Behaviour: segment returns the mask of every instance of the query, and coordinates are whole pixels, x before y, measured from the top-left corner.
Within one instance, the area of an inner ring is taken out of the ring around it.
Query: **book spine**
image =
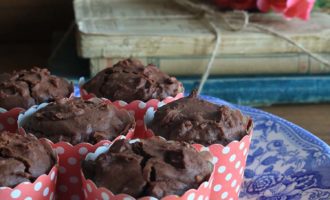
[[[104,57],[110,57],[145,56],[202,56],[206,56],[212,52],[214,45],[214,35],[188,36],[183,37],[149,36],[110,36],[104,37],[89,35],[82,33],[78,33],[78,47],[80,55],[85,58]],[[223,34],[221,47],[218,52],[218,55],[239,53],[243,55],[245,54],[280,53],[299,53],[300,50],[283,39],[277,38],[271,35],[256,33],[246,33],[246,35]],[[324,52],[330,52],[326,42],[330,38],[321,34],[297,37],[299,39],[292,39],[295,41],[304,46],[305,48],[317,53]]]
[[[214,65],[211,71],[211,75],[256,75],[279,74],[308,74],[329,73],[330,69],[326,68],[322,68],[322,65],[305,54],[260,54],[256,55],[230,55],[218,56],[215,60]],[[199,75],[203,74],[209,58],[205,57],[192,56],[190,57],[175,57],[138,57],[143,63],[147,64],[151,63],[157,66],[166,73],[177,76],[194,75]],[[107,67],[110,67],[123,58],[92,58],[90,61],[90,66],[91,74],[94,75],[98,72]],[[320,54],[324,57],[330,60],[330,54]]]
[[[96,1],[86,0],[74,0],[74,6],[77,29],[79,54],[85,58],[102,57],[153,56],[205,56],[211,53],[215,44],[215,35],[208,22],[204,19],[195,15],[172,1],[156,0],[100,0]],[[302,22],[293,18],[289,23],[280,16],[275,14],[263,14],[253,13],[250,17],[250,22],[258,24],[281,33],[313,52],[330,52],[328,42],[330,38],[329,32],[330,28],[329,24],[330,16],[324,13],[313,13],[311,19],[307,22]],[[219,47],[218,55],[240,53],[240,54],[263,53],[282,53],[287,52],[296,53],[301,50],[284,40],[271,34],[256,30],[253,26],[247,26],[243,31],[229,31],[220,18],[215,24],[221,32],[221,43]]]
[[[202,92],[202,94],[220,98],[233,103],[245,105],[261,106],[286,103],[311,103],[330,102],[330,76],[279,76],[277,77],[244,77],[236,78],[234,77],[230,78],[222,77],[212,78],[207,81]],[[183,84],[187,93],[198,86],[200,78],[182,78],[178,77]]]

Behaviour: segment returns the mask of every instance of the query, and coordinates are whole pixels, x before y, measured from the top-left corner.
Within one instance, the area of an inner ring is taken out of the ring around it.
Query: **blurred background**
[[[288,45],[284,46],[292,52],[266,52],[261,48],[262,53],[256,52],[251,54],[232,51],[217,57],[216,64],[221,66],[215,68],[204,88],[203,94],[219,97],[231,102],[241,104],[258,107],[287,119],[299,125],[317,135],[330,144],[330,69],[325,68],[306,55],[298,52]],[[107,67],[120,58],[122,53],[111,57],[114,53],[111,51],[103,57],[93,55],[94,46],[87,48],[86,43],[96,39],[86,33],[76,26],[77,21],[85,23],[86,28],[93,13],[84,13],[79,15],[75,22],[74,2],[66,0],[2,0],[0,4],[0,73],[35,66],[47,67],[55,74],[64,76],[76,82],[80,76],[88,77],[105,67]],[[265,25],[269,25],[289,33],[292,28],[301,35],[294,38],[312,48],[318,49],[317,53],[328,59],[330,58],[330,0],[317,0],[311,20],[307,22],[300,20],[291,20],[291,22],[271,16],[265,19],[255,16],[255,20]],[[176,76],[184,82],[188,91],[197,86],[204,66],[208,59],[208,55],[185,55],[173,57],[168,55],[139,55],[132,52],[127,55],[136,55],[145,62],[152,62],[158,65],[168,73]],[[265,44],[272,44],[272,46],[282,46],[278,43],[283,41],[262,35],[256,39],[265,38]],[[231,33],[224,33],[225,40],[224,45],[233,46],[225,41],[236,40],[242,36]],[[201,65],[189,71],[190,63],[197,63]],[[255,31],[250,31],[246,38],[254,38]],[[325,31],[323,36],[316,37],[312,34],[320,34],[319,29]],[[174,62],[179,64],[178,70],[172,70],[177,66],[169,67]],[[99,31],[104,31],[105,24],[100,23]],[[246,44],[252,48],[255,44],[250,42]],[[304,37],[300,37],[305,31],[309,32]],[[102,12],[94,12],[102,18]],[[163,11],[171,8],[165,6]],[[120,6],[118,2],[112,6]],[[297,30],[295,26],[304,28]],[[78,1],[83,5],[84,1]],[[125,23],[121,28],[125,29]],[[213,44],[211,39],[209,46]]]

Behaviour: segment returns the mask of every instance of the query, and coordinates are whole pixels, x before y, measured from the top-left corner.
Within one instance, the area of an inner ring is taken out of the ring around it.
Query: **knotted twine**
[[[215,40],[213,49],[207,65],[204,71],[199,84],[197,93],[200,94],[209,76],[210,70],[212,69],[214,61],[219,50],[221,43],[221,31],[219,27],[215,25],[215,21],[222,20],[229,30],[234,31],[240,31],[244,29],[249,26],[254,28],[262,32],[270,34],[274,36],[282,39],[286,41],[308,55],[313,58],[321,64],[321,68],[330,68],[330,64],[327,60],[305,48],[304,46],[294,41],[285,35],[280,33],[265,26],[255,23],[249,22],[250,15],[245,11],[239,11],[235,10],[231,12],[223,13],[218,11],[214,6],[204,3],[200,3],[200,0],[171,0],[176,4],[184,8],[188,11],[194,15],[178,14],[162,16],[138,16],[130,17],[128,18],[141,19],[161,19],[165,18],[170,19],[187,19],[199,17],[199,18],[204,19],[205,23],[213,30],[215,36]],[[68,38],[70,34],[74,29],[75,24],[76,23],[72,22],[69,28],[54,49],[49,59],[52,60],[56,55],[58,51],[63,45]],[[240,20],[233,20],[233,16],[234,17],[238,15],[241,15]],[[122,16],[118,19],[125,19],[127,18]]]
[[[212,69],[214,61],[219,49],[219,47],[221,44],[221,30],[214,24],[214,20],[218,20],[220,19],[224,21],[226,26],[232,31],[240,31],[244,29],[249,26],[258,29],[258,30],[272,35],[282,39],[286,41],[292,45],[296,47],[313,58],[317,61],[322,64],[322,68],[326,67],[330,69],[330,62],[321,57],[315,54],[306,48],[302,45],[294,41],[288,37],[276,31],[262,25],[249,22],[249,14],[245,11],[234,11],[230,13],[235,15],[239,14],[242,15],[243,19],[241,24],[237,23],[237,20],[232,20],[225,14],[216,10],[214,7],[207,4],[199,3],[201,1],[187,0],[172,0],[177,4],[188,10],[189,12],[196,13],[204,18],[207,23],[212,29],[215,35],[214,47],[210,57],[207,65],[201,79],[198,89],[198,94],[200,94],[203,89],[204,85],[207,80],[209,76],[210,70]]]

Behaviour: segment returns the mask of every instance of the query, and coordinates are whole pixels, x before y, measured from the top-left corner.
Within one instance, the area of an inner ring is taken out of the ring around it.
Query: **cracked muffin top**
[[[110,147],[109,151],[98,156],[95,161],[91,160],[84,161],[82,165],[85,177],[92,180],[99,187],[105,187],[115,194],[128,194],[136,198],[147,196],[159,198],[169,195],[183,195],[188,189],[198,188],[201,183],[208,180],[213,170],[213,166],[210,161],[212,157],[210,153],[205,151],[201,152],[197,152],[194,147],[187,143],[174,141],[168,141],[159,137],[153,137],[149,139],[132,141],[126,140],[118,140]]]
[[[123,109],[117,109],[114,105],[106,103],[102,99],[94,97],[88,100],[84,100],[80,98],[64,98],[51,103],[26,118],[23,123],[22,126],[26,131],[31,133],[40,138],[46,138],[55,143],[62,141],[68,142],[74,145],[83,142],[88,142],[94,144],[102,140],[112,140],[121,135],[126,135],[130,129],[135,127],[135,121],[133,116],[127,111]]]
[[[189,96],[167,104],[161,107],[155,112],[153,120],[147,125],[156,135],[161,136],[169,140],[184,141],[192,144],[197,143],[206,146],[213,144],[219,144],[226,145],[235,140],[239,141],[246,135],[247,135],[251,126],[251,118],[242,114],[239,110],[232,109],[224,105],[218,105],[202,100],[197,97],[197,92],[193,91]]]
[[[38,104],[45,102],[49,102],[65,97],[69,97],[73,90],[73,85],[64,79],[50,74],[48,70],[35,67],[29,70],[15,71],[11,73],[6,73],[0,74],[0,107],[4,108],[8,110],[17,107],[27,109],[32,106]]]
[[[94,93],[97,97],[104,97],[111,100],[111,101],[122,100],[129,103],[135,100],[147,101],[151,99],[157,99],[162,100],[169,96],[173,97],[184,90],[181,82],[178,81],[175,77],[171,77],[159,70],[156,66],[151,64],[144,66],[139,60],[131,59],[127,59],[119,62],[112,67],[104,69],[82,86],[89,93]]]
[[[8,132],[0,132],[0,187],[14,187],[19,184],[23,182],[32,182],[37,179],[41,175],[46,174],[49,172],[56,162],[56,157],[54,152],[51,148],[49,144],[44,141],[40,141],[34,136],[30,134],[24,135],[17,134]]]

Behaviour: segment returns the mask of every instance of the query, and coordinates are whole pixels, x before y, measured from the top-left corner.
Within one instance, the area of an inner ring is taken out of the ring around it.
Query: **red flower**
[[[251,9],[256,8],[256,1],[258,0],[214,0],[214,1],[220,8],[225,9],[245,10],[247,10]]]
[[[285,17],[289,18],[298,17],[305,20],[308,20],[310,16],[310,13],[312,9],[315,2],[315,0],[258,0],[257,3],[258,8],[262,11],[265,12],[270,11],[268,10],[273,9],[274,11],[283,13]]]

